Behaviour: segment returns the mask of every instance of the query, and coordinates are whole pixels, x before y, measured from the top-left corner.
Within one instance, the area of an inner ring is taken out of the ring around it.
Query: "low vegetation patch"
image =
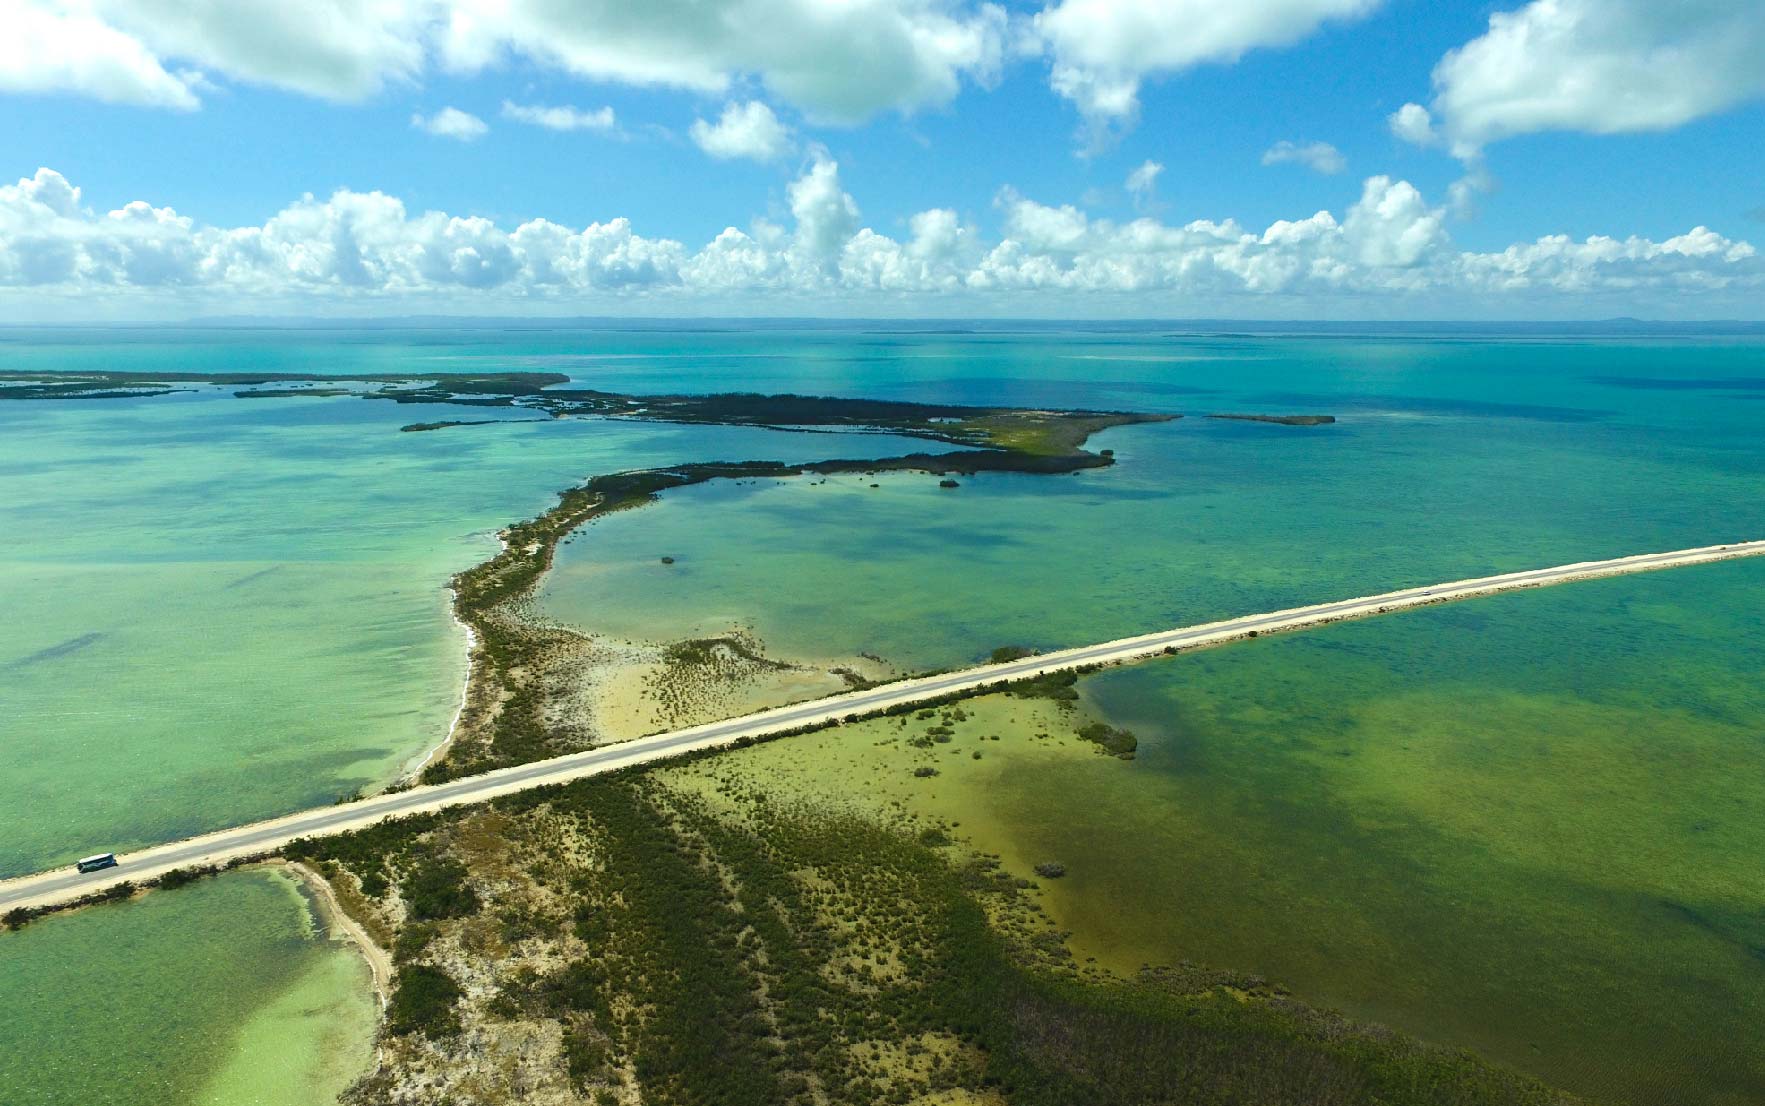
[[[1080,727],[1077,732],[1082,739],[1096,744],[1100,750],[1123,759],[1131,759],[1135,757],[1138,744],[1136,736],[1128,730],[1110,726],[1102,722],[1091,722]]]
[[[1077,687],[1078,674],[1070,669],[1046,674],[1012,682],[1006,686],[1006,690],[1016,697],[1028,699],[1046,699],[1069,703],[1076,702],[1079,698]]]
[[[1469,1106],[1544,1106],[1568,1100],[1512,1073],[1306,1007],[1261,980],[1186,967],[1121,980],[1076,965],[1038,905],[1035,885],[992,858],[955,852],[944,826],[886,826],[867,816],[780,800],[717,758],[700,758],[687,769],[623,773],[496,799],[489,810],[406,820],[308,846],[346,882],[377,881],[376,911],[400,921],[394,951],[399,976],[383,1033],[383,1066],[344,1095],[349,1106],[403,1106],[434,1102],[640,1102],[662,1106],[836,1106],[1000,1098],[1016,1106],[1110,1106],[1142,1103]],[[407,895],[467,852],[507,875],[479,890],[476,911],[420,921]],[[1034,874],[1058,879],[1065,867],[1047,861]]]
[[[395,987],[386,1011],[386,1031],[394,1035],[420,1034],[432,1038],[444,1038],[457,1034],[461,1027],[456,1007],[463,993],[454,979],[445,970],[426,964],[408,964],[400,968]]]

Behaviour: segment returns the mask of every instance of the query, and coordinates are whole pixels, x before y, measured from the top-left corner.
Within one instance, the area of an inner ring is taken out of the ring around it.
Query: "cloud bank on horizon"
[[[1379,175],[1365,180],[1360,198],[1340,219],[1327,210],[1257,230],[1203,220],[1176,226],[1143,217],[1122,224],[1004,192],[998,198],[1005,234],[991,243],[948,208],[918,212],[901,241],[862,225],[859,207],[841,185],[837,163],[820,157],[789,185],[790,226],[758,220],[749,232],[730,227],[695,250],[671,239],[644,237],[623,217],[575,229],[538,218],[507,229],[484,218],[409,212],[401,201],[384,193],[339,191],[325,200],[305,195],[259,226],[209,227],[141,200],[101,215],[82,206],[80,190],[51,168],[0,189],[0,287],[67,293],[207,293],[226,300],[343,296],[370,301],[483,292],[499,303],[560,303],[584,295],[683,304],[696,294],[780,299],[874,293],[914,296],[1048,292],[1129,295],[1162,292],[1213,298],[1249,295],[1295,300],[1445,292],[1474,296],[1588,295],[1765,288],[1765,267],[1754,248],[1700,226],[1666,240],[1546,237],[1489,254],[1456,249],[1447,228],[1447,215],[1407,182]],[[1159,167],[1149,164],[1137,172],[1148,191]]]
[[[1496,189],[1485,152],[1504,142],[1547,134],[1624,135],[1667,131],[1765,99],[1765,6],[1754,0],[1517,0],[1439,56],[1422,87],[1396,89],[1401,107],[1367,113],[1395,157],[1412,148],[1458,170],[1436,204],[1415,185],[1313,132],[1262,137],[1256,162],[1301,187],[1357,167],[1368,173],[1354,202],[1244,226],[1228,216],[1164,222],[1198,170],[1173,153],[1145,161],[1113,187],[1123,218],[1086,203],[1038,202],[997,178],[977,197],[898,211],[887,235],[866,224],[826,143],[882,125],[965,111],[993,96],[1028,102],[1030,82],[1069,120],[1046,144],[1048,158],[1097,158],[1145,123],[1147,90],[1329,36],[1351,39],[1392,7],[1381,0],[1046,0],[1009,6],[973,0],[656,0],[309,0],[0,0],[0,94],[186,116],[263,90],[344,108],[441,86],[448,100],[475,81],[521,77],[480,108],[436,101],[408,114],[415,132],[475,148],[496,128],[629,141],[634,133],[697,152],[709,171],[784,172],[769,211],[716,211],[726,229],[699,245],[641,231],[615,211],[579,228],[540,218],[410,211],[394,194],[346,189],[286,202],[259,225],[216,226],[178,213],[165,195],[97,211],[63,174],[32,159],[0,193],[0,300],[14,314],[107,292],[133,303],[469,303],[475,297],[506,306],[649,301],[688,311],[699,300],[786,312],[794,300],[913,306],[944,298],[1003,309],[1092,296],[1165,314],[1192,305],[1364,304],[1380,295],[1441,308],[1537,310],[1699,304],[1756,315],[1765,268],[1752,245],[1688,219],[1677,234],[1534,234],[1501,249],[1457,247],[1452,227]],[[699,105],[679,132],[598,102],[610,91],[691,97]],[[552,95],[573,81],[581,96]]]

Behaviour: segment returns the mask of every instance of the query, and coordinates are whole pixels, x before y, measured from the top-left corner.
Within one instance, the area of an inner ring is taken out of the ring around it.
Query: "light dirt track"
[[[922,703],[1048,673],[1134,661],[1216,645],[1256,635],[1284,632],[1435,604],[1586,579],[1652,571],[1765,554],[1764,540],[1558,566],[1400,590],[1383,594],[1237,618],[1034,656],[1021,660],[916,678],[460,779],[311,810],[120,855],[118,867],[84,875],[67,867],[0,882],[0,910],[60,905],[126,881],[146,882],[174,868],[215,864],[270,853],[296,838],[343,833],[391,817],[459,805],[772,735]]]

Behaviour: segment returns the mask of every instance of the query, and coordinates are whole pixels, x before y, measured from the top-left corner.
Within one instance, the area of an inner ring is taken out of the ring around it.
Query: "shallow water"
[[[123,849],[322,803],[386,780],[445,735],[464,676],[463,643],[448,614],[447,578],[494,551],[495,528],[548,507],[555,492],[595,473],[680,460],[815,457],[827,438],[747,429],[568,420],[398,433],[400,424],[436,417],[436,408],[346,399],[235,400],[222,393],[138,400],[0,403],[0,608],[8,613],[0,637],[0,877],[103,849]],[[851,452],[900,450],[897,438],[851,438]]]
[[[1765,1063],[1756,1028],[1765,1012],[1765,771],[1765,695],[1758,644],[1765,632],[1765,562],[1752,560],[1523,592],[1249,642],[1098,674],[1079,684],[1089,708],[1138,734],[1136,760],[1105,756],[1072,733],[1086,717],[1048,701],[989,695],[940,716],[954,736],[918,749],[907,740],[931,722],[888,718],[766,744],[664,771],[714,793],[729,778],[786,806],[803,799],[944,825],[1016,876],[1059,862],[1066,875],[1038,880],[1038,894],[1075,954],[1122,972],[1181,961],[1228,966],[1290,986],[1302,1000],[1482,1054],[1602,1102],[1640,1106],[1737,1106],[1765,1101]]]
[[[119,850],[310,806],[386,781],[445,735],[464,677],[463,641],[448,615],[446,579],[495,550],[494,529],[547,508],[555,492],[595,473],[689,459],[816,459],[830,438],[748,429],[569,420],[398,433],[403,423],[458,416],[460,411],[337,398],[241,400],[209,389],[145,400],[0,402],[0,829],[0,878],[102,849]],[[257,894],[228,874],[199,894],[187,890],[33,925],[0,947],[0,990],[0,1044],[32,1044],[53,1031],[66,1049],[44,1049],[41,1063],[15,1058],[0,1080],[0,1103],[300,1103],[328,1101],[368,1033],[364,984],[346,956],[303,960],[258,936],[300,927],[306,909],[294,896]],[[206,925],[275,964],[262,969],[250,955],[214,957],[188,991],[180,984],[191,929]],[[184,368],[187,352],[128,342],[102,350],[99,368]],[[104,1041],[128,1063],[75,1077],[90,1039]],[[259,339],[215,370],[278,364],[275,343]],[[884,435],[841,441],[848,456],[918,448]],[[105,1005],[90,997],[118,979],[148,1005]],[[101,950],[142,948],[144,959],[118,978]],[[60,356],[0,346],[9,369]],[[154,1012],[171,993],[183,1004],[169,1029]],[[334,371],[366,370],[344,357]],[[59,963],[74,975],[40,976]]]
[[[1051,646],[1438,579],[1765,534],[1765,410],[1747,381],[1765,377],[1759,341],[1199,337],[1112,333],[221,332],[11,331],[0,334],[0,368],[330,372],[546,370],[623,391],[792,391],[965,402],[1340,415],[1337,426],[1305,429],[1190,420],[1109,432],[1122,465],[1066,478],[983,475],[949,491],[920,476],[706,485],[595,523],[567,547],[544,598],[549,610],[596,630],[654,640],[732,621],[753,623],[776,651],[810,657],[872,651],[908,667],[960,663],[1005,642]],[[397,425],[459,413],[347,399],[237,400],[200,392],[145,401],[0,403],[0,875],[316,803],[385,779],[439,738],[455,705],[463,659],[441,585],[486,553],[495,527],[545,508],[553,492],[597,471],[685,460],[881,455],[906,448],[886,439],[574,421],[397,434]],[[1181,947],[1206,929],[1221,962],[1259,968],[1352,1009],[1469,1044],[1579,1086],[1660,1089],[1703,1069],[1685,1101],[1757,1101],[1756,1071],[1733,1056],[1757,997],[1694,922],[1637,922],[1640,886],[1715,926],[1747,925],[1745,907],[1707,902],[1751,838],[1719,835],[1721,859],[1668,849],[1679,882],[1662,884],[1641,861],[1610,877],[1597,833],[1548,857],[1501,860],[1477,804],[1417,787],[1440,769],[1390,755],[1370,775],[1332,782],[1394,836],[1360,868],[1308,889],[1287,865],[1328,866],[1340,848],[1337,807],[1310,812],[1323,769],[1304,761],[1264,765],[1264,783],[1209,820],[1271,804],[1287,819],[1229,849],[1198,827],[1185,831],[1268,882],[1233,871],[1191,877],[1245,888],[1245,902],[1183,894],[1096,940],[1110,958]],[[0,1072],[43,1102],[204,1102],[321,1086],[318,1042],[353,1025],[343,1011],[289,1037],[278,1026],[344,969],[241,937],[236,947],[294,965],[283,975],[243,955],[184,961],[194,933],[294,932],[301,903],[237,876],[1,936],[0,1009],[44,1011],[41,1018],[0,1017],[0,1038],[103,1039],[130,1061],[116,1072],[72,1072],[82,1053],[51,1050]],[[1402,720],[1327,713],[1309,655],[1277,642],[1252,685],[1295,689],[1265,716],[1291,730],[1322,710],[1338,742],[1396,727],[1437,734],[1442,758],[1487,746],[1462,728],[1464,698],[1372,693],[1436,638],[1419,630],[1413,648],[1372,650],[1366,692]],[[1575,693],[1582,670],[1551,665],[1518,698],[1492,691],[1471,705],[1515,732],[1620,732],[1660,730],[1635,704],[1590,715]],[[1024,783],[996,789],[997,803],[1039,803],[1115,857],[1098,811],[1155,834],[1183,824],[1154,801]],[[1615,833],[1655,808],[1621,796],[1625,776],[1603,788],[1530,797],[1534,836],[1545,812],[1588,806],[1575,820]],[[1634,645],[1641,665],[1712,632],[1710,601],[1741,611],[1747,591],[1707,598],[1689,571],[1670,619],[1678,635]],[[1380,892],[1351,917],[1339,904],[1442,858],[1480,876],[1408,914],[1402,897]],[[1736,697],[1719,666],[1673,663],[1677,710],[1694,717]],[[1540,1015],[1505,1033],[1514,975],[1504,956],[1550,988]],[[1703,781],[1722,809],[1751,803],[1750,762],[1716,759],[1728,769]],[[1109,709],[1168,721],[1167,701],[1155,686],[1108,697]],[[45,976],[138,945],[114,1002],[115,972]],[[1181,780],[1150,739],[1134,780]],[[1430,934],[1455,934],[1451,905],[1483,928],[1446,950]],[[1546,624],[1502,640],[1515,658],[1559,630]],[[1304,956],[1289,924],[1317,916],[1324,937]],[[1686,749],[1735,748],[1746,720]],[[165,1019],[148,1000],[176,987],[184,1002]],[[1699,972],[1677,992],[1662,964]],[[1525,766],[1491,773],[1523,792]],[[1514,958],[1530,941],[1561,959]],[[1063,887],[1105,879],[1098,864]],[[1238,747],[1224,722],[1212,749]]]
[[[368,1063],[374,1011],[366,964],[354,950],[319,933],[302,891],[289,877],[266,872],[237,873],[122,904],[46,918],[14,933],[0,932],[0,990],[9,1016],[0,1017],[0,1100],[11,1106],[243,1106],[298,1106],[331,1101]]]
[[[1141,736],[1139,759],[1112,778],[1031,772],[1003,779],[984,797],[1021,849],[1062,857],[1071,874],[1050,892],[1082,951],[1124,968],[1182,957],[1262,972],[1315,1000],[1497,1058],[1604,1101],[1655,1104],[1765,1102],[1765,1062],[1756,1028],[1765,1012],[1765,719],[1765,563],[1739,562],[1508,595],[1249,643],[1099,675],[1084,683],[1087,700]]]
[[[911,668],[968,663],[999,645],[1067,646],[1210,619],[1495,572],[1765,536],[1765,407],[1711,382],[1761,371],[1764,346],[1269,340],[1099,344],[1089,337],[1068,348],[1041,338],[1010,347],[991,339],[948,363],[928,353],[885,362],[910,379],[877,384],[872,361],[854,367],[855,386],[912,396],[1130,405],[1185,412],[1263,410],[1338,414],[1337,425],[1303,428],[1195,419],[1108,431],[1094,445],[1116,450],[1118,466],[1057,478],[985,473],[948,490],[927,478],[845,479],[684,488],[649,510],[600,519],[564,551],[542,597],[555,616],[624,636],[679,637],[729,621],[750,621],[776,650],[809,657],[871,651]],[[928,366],[970,375],[943,385],[913,378]],[[1634,387],[1673,378],[1706,382],[1697,388]],[[667,574],[655,566],[658,551],[677,559]]]

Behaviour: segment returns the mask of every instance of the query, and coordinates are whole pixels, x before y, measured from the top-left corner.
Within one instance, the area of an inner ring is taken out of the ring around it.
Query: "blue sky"
[[[1754,0],[1539,0],[1491,5],[1390,0],[1061,0],[1003,8],[954,0],[671,0],[648,16],[617,3],[314,0],[307,19],[278,27],[267,0],[0,0],[19,36],[0,50],[0,180],[22,182],[0,191],[0,313],[9,318],[178,315],[226,305],[301,312],[987,313],[1586,317],[1759,317],[1765,274],[1750,241],[1765,233],[1765,10]],[[572,108],[581,127],[559,130],[515,117],[538,108]],[[1331,220],[1285,236],[1269,228],[1323,211]],[[402,207],[334,201],[339,192],[395,198]],[[543,219],[543,246],[514,232]],[[300,218],[275,220],[310,193]],[[1305,156],[1269,158],[1285,142]]]

